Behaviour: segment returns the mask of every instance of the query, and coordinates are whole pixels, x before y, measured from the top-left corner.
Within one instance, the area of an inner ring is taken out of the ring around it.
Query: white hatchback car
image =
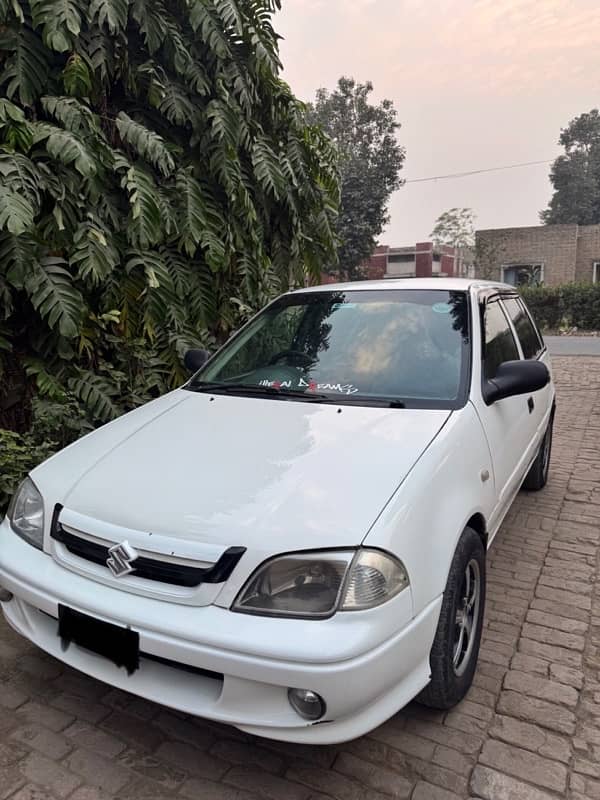
[[[486,552],[520,486],[538,490],[547,482],[555,395],[544,344],[524,304],[509,285],[449,279],[423,279],[342,284],[290,292],[269,305],[202,366],[186,385],[91,433],[33,470],[16,494],[0,530],[0,600],[9,625],[55,657],[107,683],[183,711],[230,724],[253,734],[295,742],[330,743],[355,738],[380,724],[415,697],[437,708],[448,708],[463,697],[471,683],[477,661],[485,599]],[[187,365],[199,367],[207,355],[192,350]]]

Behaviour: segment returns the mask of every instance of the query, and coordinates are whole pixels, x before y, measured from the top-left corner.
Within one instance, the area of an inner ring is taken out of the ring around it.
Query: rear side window
[[[499,366],[506,361],[519,360],[519,352],[511,329],[504,311],[497,300],[486,304],[484,317],[485,337],[484,362],[484,377],[488,380],[495,377]]]
[[[543,348],[543,344],[533,323],[528,313],[520,300],[516,298],[505,298],[503,302],[516,330],[524,355],[525,359],[535,359],[539,355]]]

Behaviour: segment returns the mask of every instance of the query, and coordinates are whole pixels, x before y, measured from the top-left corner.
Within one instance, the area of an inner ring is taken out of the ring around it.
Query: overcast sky
[[[319,86],[333,88],[340,74],[374,82],[377,97],[393,99],[401,124],[399,140],[408,150],[402,177],[410,179],[551,158],[560,152],[556,142],[561,130],[573,116],[600,105],[600,2],[594,0],[283,0],[284,9],[275,17],[275,28],[284,38],[281,49],[285,78],[299,97],[310,101]],[[391,224],[381,238],[381,243],[400,246],[428,239],[437,215],[454,205],[474,208],[478,228],[535,225],[551,194],[547,164],[458,179],[405,185],[390,201]]]

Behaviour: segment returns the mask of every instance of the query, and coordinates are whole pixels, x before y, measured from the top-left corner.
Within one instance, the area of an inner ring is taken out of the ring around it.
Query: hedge
[[[582,330],[600,330],[600,284],[579,284],[573,283],[559,286],[520,287],[520,291],[538,325],[542,328],[555,330],[575,327]]]

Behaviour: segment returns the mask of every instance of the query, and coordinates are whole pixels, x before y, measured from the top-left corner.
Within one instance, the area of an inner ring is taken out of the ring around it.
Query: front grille
[[[134,569],[128,575],[149,580],[184,587],[196,587],[203,583],[214,584],[226,582],[247,548],[241,547],[229,547],[215,564],[207,568],[201,568],[168,562],[157,559],[141,556],[131,563]],[[73,555],[104,567],[108,570],[107,561],[110,557],[109,546],[96,543],[66,531],[58,520],[61,508],[57,505],[53,517],[51,537],[62,544]]]

